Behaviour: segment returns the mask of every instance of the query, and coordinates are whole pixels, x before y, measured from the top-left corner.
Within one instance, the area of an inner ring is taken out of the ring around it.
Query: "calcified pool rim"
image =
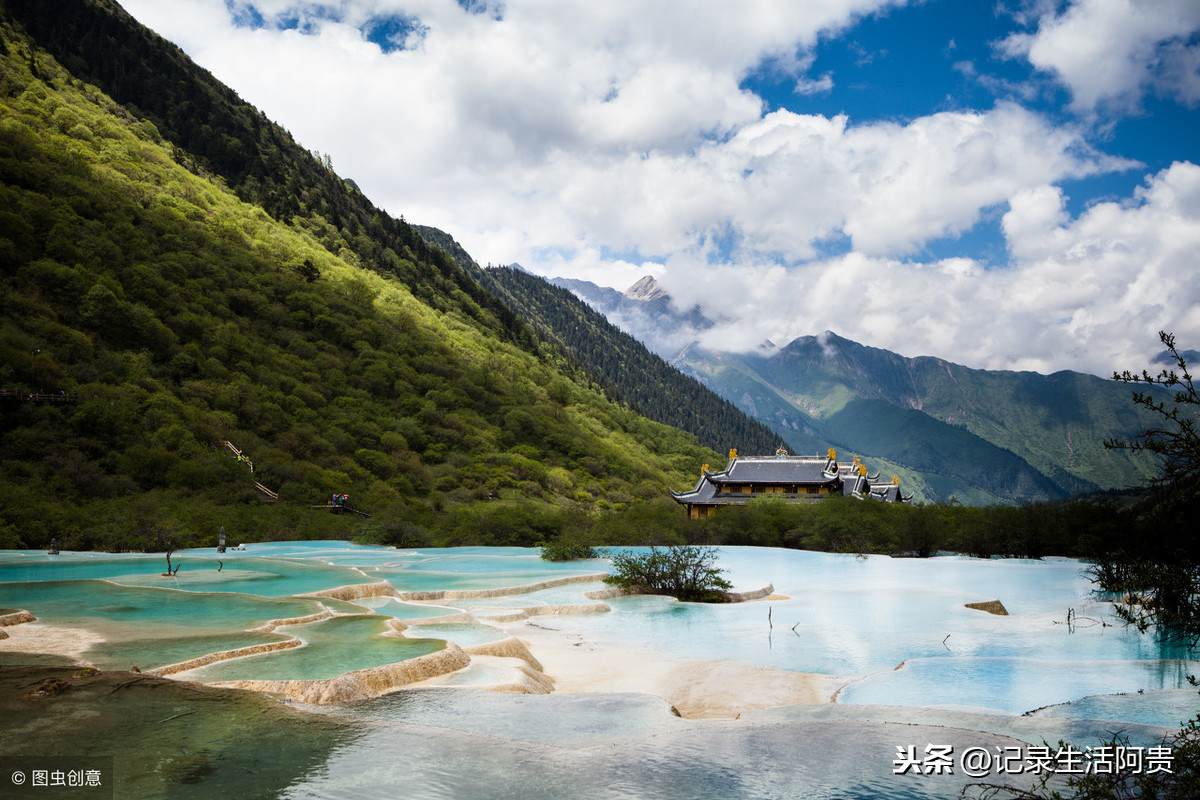
[[[907,693],[904,702],[920,705],[984,706],[992,713],[1022,713],[1033,708],[996,702],[971,703],[971,675],[962,678],[965,694],[955,698],[921,695],[950,662],[951,654],[973,667],[992,666],[1016,675],[1063,658],[1033,651],[1020,639],[1044,640],[1057,614],[1085,600],[1063,570],[1078,570],[1079,563],[1060,558],[1039,562],[1058,588],[1050,591],[1034,582],[1009,584],[1011,576],[1037,568],[1035,563],[942,558],[920,564],[874,556],[862,559],[825,554],[745,548],[721,548],[722,561],[731,565],[736,586],[751,603],[736,611],[720,607],[702,609],[655,597],[626,598],[615,592],[586,585],[602,578],[594,562],[568,568],[538,561],[535,551],[517,548],[424,550],[360,547],[341,542],[257,544],[225,559],[225,570],[285,564],[291,580],[353,575],[353,581],[280,598],[324,603],[321,612],[300,619],[274,620],[255,629],[287,636],[286,640],[210,653],[153,670],[185,679],[202,679],[204,666],[224,660],[253,660],[264,653],[305,647],[296,627],[323,618],[370,612],[390,618],[388,635],[421,637],[421,626],[443,626],[447,646],[417,658],[359,669],[316,681],[240,680],[221,683],[280,693],[312,703],[380,695],[404,686],[466,686],[530,693],[573,690],[535,656],[550,646],[532,633],[598,642],[597,649],[639,651],[625,665],[628,670],[649,669],[637,659],[672,659],[685,663],[740,661],[764,674],[811,673],[837,689],[822,696],[820,702],[868,704]],[[1112,643],[1090,634],[1070,643],[1080,664],[1132,664],[1135,672],[1154,660],[1180,676],[1199,667],[1191,658],[1164,658],[1144,642],[1109,653]],[[893,615],[888,624],[856,634],[854,626],[890,613],[887,607],[908,605],[932,616],[938,635],[915,647],[900,617]],[[215,578],[204,571],[219,557],[212,549],[178,552],[195,574],[189,590]],[[1065,703],[1087,694],[1133,690],[1101,681],[1079,684],[1079,694],[1057,700]],[[765,640],[778,652],[765,654],[751,628],[760,627],[763,605],[773,626]],[[497,631],[454,641],[448,625],[478,632],[484,625]],[[241,575],[224,586],[270,585],[269,577]],[[154,578],[116,575],[108,579],[143,586]],[[931,566],[954,580],[930,581],[919,576]],[[91,564],[105,563],[102,554],[65,554]],[[123,557],[128,563],[149,565],[162,556]],[[46,556],[15,554],[25,566]],[[803,638],[808,646],[798,655],[792,636]],[[1053,705],[1038,694],[1020,702]],[[1086,606],[1090,613],[1107,614],[1101,606]],[[1013,612],[1006,617],[993,617],[999,607]],[[0,575],[10,565],[0,552]],[[832,609],[847,619],[830,623]],[[992,653],[997,643],[1013,652]],[[404,581],[407,566],[418,579]],[[1111,641],[1127,635],[1106,632]],[[521,582],[532,574],[543,580]]]

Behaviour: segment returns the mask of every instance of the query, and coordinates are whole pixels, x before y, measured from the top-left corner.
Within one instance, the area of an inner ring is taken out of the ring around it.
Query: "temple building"
[[[832,495],[840,495],[891,502],[903,502],[911,499],[911,495],[901,496],[898,476],[892,476],[891,482],[878,482],[878,474],[871,476],[856,456],[852,462],[839,462],[833,449],[829,450],[827,456],[793,456],[781,446],[774,456],[738,457],[736,449],[730,451],[728,465],[720,472],[711,472],[707,463],[702,467],[700,480],[692,491],[683,493],[671,492],[675,501],[686,507],[690,519],[698,519],[708,517],[720,506],[745,503],[756,497],[776,497],[791,502],[809,502],[822,500]]]

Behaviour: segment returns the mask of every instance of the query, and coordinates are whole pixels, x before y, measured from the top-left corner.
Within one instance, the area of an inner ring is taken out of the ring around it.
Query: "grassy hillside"
[[[1128,387],[1085,374],[1065,371],[1050,375],[974,370],[927,357],[913,361],[922,410],[930,416],[964,428],[994,444],[1014,452],[1070,492],[1129,487],[1155,474],[1155,465],[1147,458],[1133,458],[1126,452],[1103,449],[1102,441],[1108,437],[1129,438],[1151,423],[1132,402]]]
[[[348,493],[376,528],[437,524],[441,542],[513,543],[535,541],[537,508],[588,513],[664,493],[691,480],[697,464],[717,458],[685,433],[647,421],[565,376],[556,366],[561,357],[436,248],[403,244],[408,226],[382,218],[345,241],[356,217],[347,212],[343,228],[313,223],[320,214],[274,215],[236,195],[196,157],[149,122],[66,70],[15,27],[0,21],[0,290],[5,298],[0,325],[0,404],[0,546],[42,546],[54,535],[64,547],[149,547],[169,535],[179,543],[212,543],[223,524],[232,540],[343,535],[356,531],[359,518],[310,509],[335,493]],[[298,197],[329,196],[349,209],[366,207],[333,177],[307,188],[308,165],[292,169]],[[254,472],[220,448],[227,439],[250,456]],[[268,503],[253,481],[279,493],[279,503]],[[28,398],[39,391],[58,400]]]

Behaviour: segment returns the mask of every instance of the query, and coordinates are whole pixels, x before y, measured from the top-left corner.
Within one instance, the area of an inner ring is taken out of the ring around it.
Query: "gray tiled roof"
[[[723,473],[712,474],[712,479],[718,483],[784,483],[829,484],[836,479],[823,473],[829,460],[823,458],[801,457],[788,457],[784,458],[735,458]]]
[[[702,476],[697,485],[691,492],[681,493],[672,492],[673,497],[679,502],[696,503],[702,503],[713,500],[717,492],[717,486],[707,479],[708,476]]]
[[[890,502],[897,502],[901,500],[898,485],[890,483],[876,485],[871,487],[871,497]]]
[[[890,483],[875,483],[879,475],[869,476],[861,474],[856,463],[835,462],[832,466],[827,458],[816,456],[802,457],[790,456],[786,457],[747,457],[731,459],[724,470],[702,474],[693,490],[684,493],[670,492],[677,502],[694,505],[717,504],[744,504],[756,495],[748,493],[726,493],[721,491],[722,486],[733,484],[799,484],[833,486],[836,493],[839,483],[843,496],[866,496],[891,502],[904,501],[910,499],[901,495],[898,485]],[[819,501],[820,495],[773,495],[793,501]]]

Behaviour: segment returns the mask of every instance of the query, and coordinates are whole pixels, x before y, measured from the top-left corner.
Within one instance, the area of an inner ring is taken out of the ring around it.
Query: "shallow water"
[[[110,672],[77,677],[71,669],[5,667],[0,674],[0,758],[23,757],[41,760],[51,756],[81,759],[89,767],[102,769],[101,786],[112,787],[112,798],[156,799],[267,798],[280,796],[293,783],[324,774],[326,762],[336,746],[344,746],[362,734],[358,727],[332,717],[314,717],[253,693],[215,689],[143,675]],[[52,675],[68,682],[69,688],[51,697],[31,698],[27,690]],[[78,796],[77,792],[27,786],[30,797]]]
[[[404,633],[407,637],[440,639],[454,642],[464,647],[500,641],[508,636],[505,632],[489,625],[479,624],[457,623],[453,624],[426,624],[410,626]]]
[[[411,659],[442,649],[445,642],[433,639],[404,638],[381,635],[389,630],[383,617],[374,614],[337,617],[307,624],[289,626],[281,629],[305,642],[302,647],[224,661],[185,673],[180,677],[205,682],[249,680],[309,680],[334,678],[341,674]]]
[[[571,797],[628,798],[924,798],[954,798],[971,779],[964,775],[893,775],[893,759],[898,745],[952,742],[956,748],[1014,745],[1016,741],[989,734],[910,725],[889,726],[836,721],[750,725],[733,723],[657,725],[628,705],[596,709],[599,702],[614,704],[613,698],[561,703],[562,698],[501,697],[502,714],[483,713],[487,735],[446,728],[428,728],[410,723],[378,725],[353,744],[339,748],[329,758],[325,772],[299,780],[281,795],[290,798],[389,798],[400,796],[425,799],[489,797],[534,800]],[[527,720],[535,714],[543,721],[547,741],[531,742],[488,723],[493,716]],[[615,739],[608,732],[623,725],[629,710],[634,710],[633,735]],[[467,709],[456,709],[450,695],[438,695],[439,705],[460,720]],[[567,741],[592,743],[591,747],[562,747],[556,735]]]
[[[437,605],[423,604],[405,602],[393,597],[373,597],[354,600],[354,604],[400,620],[431,618],[461,613],[459,609]]]
[[[319,558],[329,550],[313,548],[307,555],[295,554],[292,559],[255,555],[248,545],[247,551],[217,554],[215,548],[179,551],[172,554],[172,568],[179,568],[173,576],[164,576],[167,563],[163,554],[130,556],[89,553],[62,553],[56,556],[39,555],[31,556],[24,551],[0,551],[0,582],[104,579],[127,585],[200,591],[226,591],[251,593],[263,596],[278,597],[316,591],[334,586],[362,583],[374,580],[351,566],[332,566]]]
[[[182,633],[228,631],[233,632],[256,626],[272,619],[299,617],[319,612],[322,606],[316,599],[263,597],[249,594],[218,593],[124,586],[104,581],[58,581],[0,584],[6,602],[30,611],[43,623],[89,627],[111,637],[124,638],[145,638],[149,630],[163,634],[163,629],[176,628]]]
[[[181,636],[173,638],[149,638],[102,642],[93,646],[83,653],[84,659],[98,668],[106,670],[127,670],[133,665],[145,670],[176,664],[211,653],[273,642],[287,640],[288,636],[260,633],[241,632],[209,636]]]
[[[770,584],[783,599],[727,605],[680,604],[668,598],[639,596],[610,599],[610,613],[540,618],[539,624],[612,644],[655,649],[666,655],[699,660],[732,660],[787,670],[833,674],[856,680],[839,696],[839,702],[973,706],[1014,713],[1095,694],[1181,688],[1186,674],[1199,669],[1191,654],[1119,623],[1108,604],[1096,603],[1080,563],[1066,559],[1026,560],[965,558],[901,559],[751,548],[720,548],[720,563],[738,590],[758,589]],[[181,573],[165,578],[157,572],[162,556],[0,553],[3,605],[30,609],[44,622],[88,627],[121,644],[93,649],[105,665],[131,659],[143,641],[147,663],[240,639],[243,632],[270,619],[301,617],[320,610],[317,600],[283,595],[387,579],[400,590],[513,588],[563,576],[594,574],[608,566],[604,559],[550,564],[528,548],[465,548],[406,550],[326,541],[256,544],[218,556],[213,549],[185,550],[172,555]],[[368,630],[377,623],[361,619],[284,628],[277,633],[306,637],[307,647],[210,667],[205,679],[231,679],[286,665],[288,674],[327,675],[379,664],[381,658],[412,658]],[[466,610],[485,616],[494,609],[592,603],[584,594],[605,585],[593,581],[503,596],[417,604],[384,597],[324,604],[339,613],[367,610],[404,620],[443,616]],[[492,627],[426,629],[434,638],[491,641]],[[1000,599],[1011,616],[997,616],[964,607],[965,602]]]
[[[695,660],[730,661],[847,678],[837,703],[754,712],[741,721],[680,720],[660,698],[635,695],[507,695],[463,687],[509,680],[510,668],[484,660],[444,679],[448,688],[415,690],[320,710],[361,721],[355,735],[294,774],[273,777],[269,796],[300,797],[662,797],[954,797],[965,782],[963,775],[892,775],[896,745],[934,743],[940,736],[960,747],[1057,738],[1057,731],[1093,742],[1126,725],[1148,743],[1200,710],[1186,675],[1200,673],[1198,654],[1121,625],[1108,604],[1096,602],[1079,563],[1068,560],[891,559],[750,548],[721,548],[720,561],[738,591],[773,585],[777,599],[726,605],[681,604],[665,597],[611,598],[608,613],[537,617],[536,624],[609,647]],[[87,629],[104,637],[83,658],[104,667],[157,666],[210,652],[296,636],[303,647],[213,664],[185,675],[191,680],[312,679],[416,657],[452,641],[465,646],[500,639],[504,634],[489,625],[435,622],[411,627],[406,638],[384,637],[386,616],[409,620],[528,607],[595,603],[583,594],[605,586],[595,581],[496,597],[412,603],[382,596],[345,602],[292,595],[386,579],[401,591],[515,588],[555,578],[606,571],[604,560],[551,565],[522,548],[417,550],[354,546],[342,542],[260,543],[219,556],[211,549],[180,551],[171,560],[183,564],[179,575],[163,579],[163,556],[0,553],[0,607],[29,609],[45,624]],[[278,628],[273,634],[247,632],[268,620],[304,617],[324,608],[349,616]],[[965,602],[1001,600],[1009,617],[968,609]],[[13,663],[20,649],[0,642],[0,664]]]

